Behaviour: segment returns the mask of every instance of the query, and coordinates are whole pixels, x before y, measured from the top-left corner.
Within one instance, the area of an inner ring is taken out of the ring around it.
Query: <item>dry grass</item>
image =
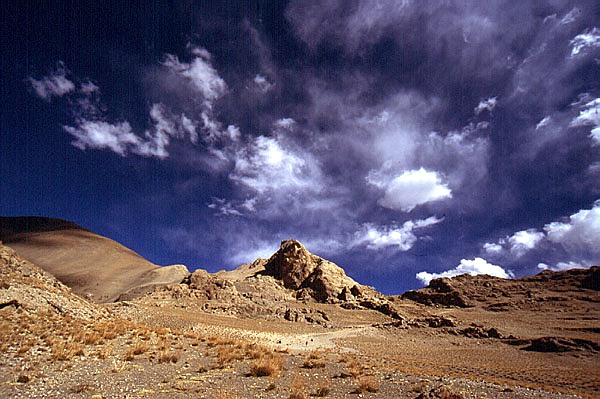
[[[134,356],[136,355],[140,355],[146,352],[149,348],[149,344],[145,342],[141,341],[140,341],[126,351],[125,355],[125,359],[128,360],[133,360]]]
[[[361,376],[356,379],[356,388],[353,393],[357,394],[370,393],[376,393],[379,388],[377,381],[371,376]]]
[[[295,375],[292,380],[290,384],[290,393],[287,399],[307,399],[308,395],[305,381],[303,377],[299,375]]]
[[[60,341],[52,347],[52,358],[55,360],[63,361],[72,359],[73,357],[83,355],[84,353],[84,347],[81,343],[77,342],[69,341]]]
[[[250,370],[249,374],[254,377],[273,376],[278,376],[283,368],[283,359],[281,355],[274,353],[265,353],[260,357],[253,360],[250,364]]]
[[[157,359],[159,363],[176,363],[178,362],[180,357],[179,353],[165,349],[159,351]]]
[[[318,383],[315,394],[312,396],[319,397],[325,397],[329,396],[330,392],[328,381],[324,380],[322,380]]]
[[[311,369],[318,368],[324,368],[326,365],[326,360],[321,357],[323,353],[316,351],[312,351],[314,352],[310,352],[304,360],[301,366],[303,368]]]
[[[216,358],[217,368],[224,368],[235,361],[239,360],[243,360],[245,357],[245,353],[242,347],[236,346],[220,346],[217,350],[217,354]]]

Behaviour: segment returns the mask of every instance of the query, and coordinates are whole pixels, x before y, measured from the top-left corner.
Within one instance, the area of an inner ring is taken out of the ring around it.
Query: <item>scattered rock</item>
[[[434,388],[427,392],[423,392],[418,395],[415,399],[463,399],[464,397],[450,388],[444,385]]]
[[[568,352],[578,350],[588,350],[596,352],[600,351],[600,345],[594,342],[580,339],[572,339],[552,337],[542,337],[531,341],[529,345],[522,350],[541,352]]]

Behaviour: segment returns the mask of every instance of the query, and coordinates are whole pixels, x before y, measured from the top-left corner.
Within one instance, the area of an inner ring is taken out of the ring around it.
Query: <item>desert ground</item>
[[[189,273],[184,266],[158,267],[119,244],[67,222],[40,218],[0,218],[0,371],[0,397],[13,398],[336,398],[600,398],[600,346],[598,342],[600,307],[600,268],[576,269],[510,280],[479,275],[433,280],[427,288],[397,296],[386,296],[347,277],[342,268],[311,253],[299,241],[284,241],[274,255],[231,271],[212,274],[200,270]]]

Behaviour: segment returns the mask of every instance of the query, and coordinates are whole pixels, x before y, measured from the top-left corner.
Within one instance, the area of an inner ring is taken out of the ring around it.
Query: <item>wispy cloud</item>
[[[95,121],[81,120],[76,127],[68,126],[64,126],[64,129],[76,139],[72,144],[79,149],[84,150],[88,148],[95,149],[108,149],[124,157],[131,148],[137,148],[142,142],[140,138],[132,132],[131,126],[126,121],[113,124],[103,121]]]
[[[363,225],[361,229],[355,233],[351,246],[356,247],[364,246],[368,249],[373,250],[380,250],[388,247],[392,247],[402,251],[407,251],[411,249],[418,240],[416,230],[422,229],[439,223],[444,220],[433,216],[423,220],[407,221],[401,226],[380,226],[370,223]]]
[[[600,30],[595,27],[586,31],[576,36],[571,40],[570,44],[572,48],[571,53],[571,57],[574,57],[578,55],[594,48],[600,47]]]
[[[28,81],[35,92],[37,96],[47,101],[51,101],[52,97],[61,97],[64,95],[74,91],[76,87],[74,83],[66,77],[67,71],[63,62],[59,62],[56,70],[47,76],[40,79],[36,79],[32,77],[28,77]]]
[[[492,112],[492,110],[496,107],[497,103],[497,97],[493,97],[483,100],[481,100],[474,110],[475,114],[478,115],[485,111]]]
[[[573,119],[570,124],[571,127],[592,126],[590,136],[595,143],[596,144],[600,144],[600,98],[596,98],[591,100],[580,106],[581,109],[578,116]]]

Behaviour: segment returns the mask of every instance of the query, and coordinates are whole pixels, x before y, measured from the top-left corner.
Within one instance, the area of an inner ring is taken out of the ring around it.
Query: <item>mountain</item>
[[[0,397],[183,397],[324,397],[470,398],[474,397],[572,399],[600,395],[600,348],[597,322],[600,318],[599,267],[558,272],[547,271],[521,279],[503,279],[482,275],[432,280],[428,287],[390,298],[349,278],[341,267],[314,254],[298,241],[286,239],[271,257],[213,274],[201,269],[189,274],[183,267],[159,268],[117,243],[66,221],[44,218],[0,218],[0,236],[8,243],[0,247]],[[94,303],[82,297],[95,288],[97,296],[115,302]],[[47,264],[43,269],[29,260],[34,256]],[[62,272],[63,283],[51,275]]]
[[[100,236],[73,223],[64,220],[40,217],[0,217],[0,240],[12,248],[21,256],[43,268],[72,289],[74,293],[93,300],[98,303],[114,301],[119,295],[136,287],[179,282],[189,274],[187,267],[180,265],[161,267],[153,264],[134,252],[113,240]]]

